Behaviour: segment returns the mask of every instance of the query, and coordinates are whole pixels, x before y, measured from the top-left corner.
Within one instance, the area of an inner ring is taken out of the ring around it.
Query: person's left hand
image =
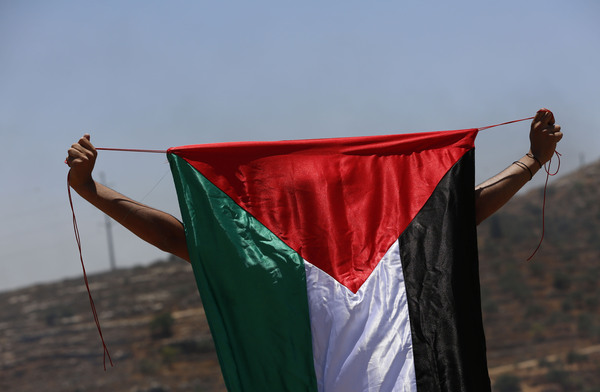
[[[555,151],[557,144],[563,137],[560,126],[555,124],[554,114],[549,109],[540,109],[536,114],[531,124],[530,139],[530,153],[543,165],[551,159]]]

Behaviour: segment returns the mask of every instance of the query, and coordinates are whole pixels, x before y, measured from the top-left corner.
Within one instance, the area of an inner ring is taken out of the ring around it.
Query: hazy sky
[[[0,290],[81,275],[66,190],[67,166],[63,163],[68,147],[87,131],[96,146],[161,149],[179,145],[241,140],[272,140],[367,135],[477,127],[530,116],[540,107],[552,108],[566,135],[558,150],[563,153],[563,174],[600,157],[600,78],[600,3],[596,1],[459,1],[447,2],[403,1],[104,1],[30,1],[6,0],[0,1],[0,134],[3,147],[0,174]],[[164,155],[100,152],[97,168],[112,186],[124,194],[179,216],[175,191]],[[519,158],[528,148],[528,123],[482,131],[477,140],[477,177],[479,182]],[[103,270],[109,266],[103,215],[77,196],[74,200],[88,273]],[[120,228],[114,230],[117,264],[128,267],[166,257]],[[533,185],[543,180],[539,173]]]

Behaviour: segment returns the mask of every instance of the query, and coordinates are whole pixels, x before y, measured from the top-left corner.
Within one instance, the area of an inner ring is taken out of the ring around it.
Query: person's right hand
[[[97,151],[96,150],[90,141],[90,134],[84,134],[84,136],[76,143],[72,145],[68,152],[66,163],[70,167],[69,180],[71,186],[75,189],[82,186],[93,184],[92,172],[94,167],[97,155]]]

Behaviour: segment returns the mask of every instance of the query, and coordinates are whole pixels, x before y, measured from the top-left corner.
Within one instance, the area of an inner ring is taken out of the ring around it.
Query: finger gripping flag
[[[293,141],[228,143],[177,147],[167,150],[182,214],[190,258],[211,329],[227,388],[232,391],[490,391],[480,301],[474,206],[474,142],[478,129],[368,137]]]

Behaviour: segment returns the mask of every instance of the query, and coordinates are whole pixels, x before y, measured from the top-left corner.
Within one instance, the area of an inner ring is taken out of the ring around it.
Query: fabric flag
[[[315,140],[210,144],[170,148],[168,154],[183,218],[190,258],[213,336],[227,388],[231,391],[490,391],[481,313],[474,205],[474,142],[478,129],[453,131]]]

